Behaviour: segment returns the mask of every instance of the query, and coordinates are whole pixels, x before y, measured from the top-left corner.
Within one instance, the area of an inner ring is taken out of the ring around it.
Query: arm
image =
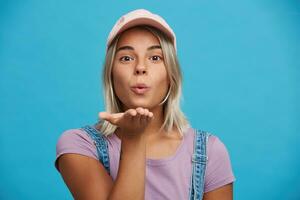
[[[216,189],[209,192],[205,193],[204,194],[203,200],[232,200],[233,198],[233,183],[231,183]]]
[[[78,154],[67,153],[62,155],[59,159],[58,164],[59,170],[65,183],[72,194],[73,198],[77,200],[101,200],[107,199],[109,193],[113,185],[112,178],[109,176],[104,167],[98,160],[85,156]]]
[[[61,156],[58,167],[61,174],[66,184],[73,196],[77,200],[107,200],[124,199],[137,200],[144,199],[145,187],[146,145],[144,137],[142,133],[147,125],[153,117],[153,113],[140,107],[136,109],[130,109],[123,113],[110,114],[106,112],[100,113],[100,117],[121,128],[120,129],[122,134],[121,145],[121,152],[118,172],[115,183],[106,171],[102,163],[95,159],[77,154],[67,153]]]
[[[111,193],[109,199],[121,199],[140,200],[144,200],[145,186],[145,182],[146,160],[146,147],[145,142],[143,137],[135,138],[130,138],[122,137],[120,161],[117,177]]]
[[[210,158],[207,163],[207,168],[205,182],[205,191],[203,200],[233,200],[233,183],[235,180],[232,170],[229,154],[225,145],[219,138],[213,135],[209,138],[208,145],[208,158]]]
[[[87,200],[126,199],[144,199],[145,183],[145,164],[146,160],[145,151],[145,144],[143,138],[130,139],[122,138],[122,143],[119,168],[117,177],[114,183],[111,177],[109,176],[104,167],[99,161],[89,157],[77,154],[63,154],[59,160],[59,169],[64,181],[75,199],[78,200]]]

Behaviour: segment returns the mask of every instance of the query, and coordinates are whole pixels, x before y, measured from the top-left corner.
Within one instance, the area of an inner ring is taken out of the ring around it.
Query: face
[[[116,54],[114,59],[112,73],[114,89],[118,97],[123,104],[123,109],[124,111],[130,108],[142,107],[145,108],[152,109],[158,105],[164,98],[167,94],[169,85],[169,82],[163,56],[163,53],[158,38],[149,31],[138,28],[134,28],[125,31],[119,39],[116,50]]]

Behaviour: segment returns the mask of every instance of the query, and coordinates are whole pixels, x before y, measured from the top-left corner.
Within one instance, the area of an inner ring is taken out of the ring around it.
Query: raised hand
[[[154,118],[153,113],[148,110],[141,107],[139,107],[135,109],[128,109],[127,111],[120,113],[116,113],[100,112],[99,115],[100,118],[109,122],[114,125],[118,126],[128,137],[136,136],[142,133],[146,127],[149,122]]]

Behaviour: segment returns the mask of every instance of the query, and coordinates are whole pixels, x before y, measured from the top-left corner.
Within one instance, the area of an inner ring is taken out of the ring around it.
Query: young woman
[[[99,113],[100,121],[92,126],[66,130],[60,137],[56,145],[57,154],[55,165],[74,198],[79,200],[110,199],[142,200],[181,199],[229,200],[233,198],[233,183],[235,179],[231,167],[229,155],[225,146],[218,137],[196,128],[192,128],[180,107],[182,76],[177,57],[176,38],[173,31],[163,18],[144,9],[138,9],[128,13],[119,19],[108,36],[103,78],[106,111]]]

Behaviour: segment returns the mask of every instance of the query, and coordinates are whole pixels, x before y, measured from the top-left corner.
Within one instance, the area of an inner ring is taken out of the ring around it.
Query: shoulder
[[[228,155],[228,151],[226,146],[222,140],[217,136],[211,133],[208,139],[207,150],[208,155],[216,157],[220,157],[220,158],[225,156]]]
[[[210,132],[199,129],[194,129],[193,127],[194,137],[196,133],[203,135],[201,136],[204,137],[208,137],[207,144],[206,143],[207,149],[207,156],[212,156],[216,158],[217,157],[221,158],[227,155],[228,155],[228,151],[225,145],[221,139],[217,136],[214,134]]]
[[[57,146],[61,145],[62,144],[70,144],[70,143],[86,141],[88,142],[92,141],[90,137],[84,132],[86,131],[79,129],[81,128],[78,128],[74,129],[69,129],[62,132],[59,137],[57,142]]]
[[[230,156],[227,148],[223,141],[217,136],[213,134],[210,134],[208,141],[207,148],[207,155],[208,159],[207,164],[205,178],[205,192],[208,192],[235,181],[235,179],[232,168],[231,163]]]
[[[56,144],[56,153],[55,166],[58,171],[57,162],[58,160],[61,155],[68,153],[74,153],[83,155],[91,157],[95,159],[99,159],[97,157],[97,150],[95,145],[90,137],[85,131],[78,128],[74,129],[69,129],[62,132],[59,137]]]

